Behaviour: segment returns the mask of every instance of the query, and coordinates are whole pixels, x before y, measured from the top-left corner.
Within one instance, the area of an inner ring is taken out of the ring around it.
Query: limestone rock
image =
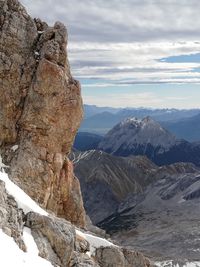
[[[75,252],[74,253],[70,262],[69,267],[100,267],[97,263],[86,254]]]
[[[125,261],[124,256],[122,252],[119,248],[115,247],[100,247],[100,248],[96,250],[96,253],[95,258],[97,262],[99,262],[100,267],[125,267]],[[139,267],[138,265],[137,267]]]
[[[150,261],[144,257],[141,253],[136,252],[121,248],[117,247],[101,247],[96,250],[95,260],[99,263],[99,267],[151,267]]]
[[[76,235],[76,251],[80,253],[85,253],[89,251],[90,251],[90,246],[89,242],[82,237],[78,235]]]
[[[13,197],[7,194],[4,182],[0,181],[0,229],[1,229],[8,235],[14,238],[15,241],[21,249],[25,251],[26,249],[22,236],[23,232],[23,212],[17,208],[17,204]]]
[[[30,228],[31,228],[31,232],[39,249],[41,256],[50,261],[55,265],[63,266],[68,266],[70,260],[75,246],[75,228],[69,223],[63,219],[60,219],[56,217],[51,216],[47,217],[48,216],[42,216],[38,214],[33,212],[29,212],[26,216],[25,221],[25,225]]]
[[[151,265],[150,261],[146,258],[140,253],[139,252],[131,251],[127,249],[124,248],[123,251],[124,256],[125,260],[125,266],[128,267],[151,267]]]
[[[27,193],[44,207],[80,226],[85,226],[85,214],[83,206],[79,183],[73,173],[72,165],[66,156],[70,152],[73,141],[83,115],[80,85],[71,75],[66,51],[67,41],[67,32],[65,26],[57,21],[52,28],[38,19],[33,20],[26,12],[23,6],[16,0],[0,0],[0,29],[1,33],[0,48],[0,147],[4,162],[10,165],[10,177]],[[12,147],[18,145],[18,149],[13,152]]]

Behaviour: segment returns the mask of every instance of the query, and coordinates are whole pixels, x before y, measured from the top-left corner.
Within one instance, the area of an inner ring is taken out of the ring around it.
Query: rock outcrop
[[[17,204],[12,196],[8,195],[6,191],[4,182],[0,181],[0,229],[9,236],[14,238],[15,241],[21,249],[25,251],[26,249],[22,236],[23,234],[23,212],[17,208]]]
[[[42,216],[33,212],[31,212],[26,215],[25,220],[25,225],[31,229],[31,232],[34,238],[38,248],[40,252],[40,256],[46,259],[51,262],[55,265],[64,266],[68,266],[73,252],[75,248],[75,230],[74,226],[67,222],[66,220],[53,217]]]
[[[121,249],[117,247],[100,247],[100,248],[96,250],[95,258],[99,263],[100,267],[151,267],[150,261],[145,258],[141,253],[130,251],[126,249]]]
[[[104,238],[104,243],[111,244],[109,247],[98,245],[103,239],[89,233],[90,241],[86,240],[87,233],[76,231],[74,225],[64,219],[48,214],[44,215],[31,211],[19,209],[18,204],[15,200],[14,197],[8,194],[4,182],[0,181],[0,228],[4,233],[13,238],[19,247],[25,252],[30,252],[31,247],[24,237],[25,232],[28,232],[33,238],[37,247],[39,256],[49,261],[53,266],[68,267],[104,267],[108,266],[112,267],[149,267],[150,263],[142,254],[119,247],[108,242]],[[94,251],[94,244],[96,245],[96,249]],[[23,199],[19,201],[23,204]]]
[[[67,39],[67,34],[65,26],[57,21],[52,28],[38,19],[33,20],[26,12],[23,6],[16,0],[0,0],[0,29],[1,33],[0,44],[0,147],[4,163],[10,166],[10,176],[23,190],[44,207],[80,226],[85,226],[85,214],[83,206],[79,183],[74,175],[72,163],[68,160],[67,156],[70,151],[74,138],[82,117],[82,101],[80,93],[80,84],[71,75],[66,51]]]

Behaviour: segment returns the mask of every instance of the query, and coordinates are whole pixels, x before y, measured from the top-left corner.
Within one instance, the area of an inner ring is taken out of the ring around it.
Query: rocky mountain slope
[[[199,166],[200,164],[200,145],[195,143],[190,143],[184,140],[179,140],[173,135],[165,129],[158,123],[149,117],[147,117],[142,120],[134,118],[129,118],[116,125],[113,129],[109,131],[102,141],[99,144],[98,149],[99,149],[111,154],[120,156],[139,155],[145,155],[154,162],[159,165],[163,165],[178,162],[191,162]]]
[[[131,247],[132,246],[142,251],[148,256],[158,260],[173,260],[181,266],[187,261],[200,261],[199,252],[199,247],[200,229],[199,225],[200,213],[200,171],[193,173],[165,174],[162,178],[147,188],[142,194],[129,196],[120,206],[115,214],[114,214],[98,224],[111,233],[113,238],[120,240],[121,244]]]
[[[75,138],[75,140],[73,146],[76,149],[80,151],[85,151],[89,150],[96,149],[101,141],[102,141],[103,137],[104,136],[97,135],[92,133],[82,132],[78,132]]]
[[[113,213],[122,201],[126,198],[129,193],[139,193],[143,192],[147,185],[158,178],[154,175],[158,167],[145,157],[122,158],[110,155],[101,151],[92,150],[85,152],[75,152],[71,153],[70,157],[74,164],[74,171],[80,182],[84,205],[87,213],[95,224],[96,224]]]
[[[199,261],[195,265],[186,265],[188,266],[199,266],[200,259],[199,254],[199,237],[200,230],[199,226],[200,212],[199,204],[200,198],[200,169],[190,163],[177,163],[166,166],[157,166],[145,157],[142,156],[122,158],[107,154],[101,151],[76,152],[71,155],[75,165],[75,172],[80,181],[84,203],[86,210],[95,224],[104,229],[116,240],[123,245],[130,248],[136,248],[144,253],[149,257],[163,263],[158,266],[185,266],[187,262]]]
[[[79,182],[73,171],[73,166],[68,157],[74,138],[82,117],[82,102],[80,92],[80,85],[71,75],[67,57],[66,47],[67,43],[67,34],[65,26],[57,21],[52,28],[38,19],[32,19],[18,0],[0,0],[0,138],[0,246],[1,254],[0,265],[4,267],[19,266],[30,267],[34,266],[87,267],[150,267],[150,262],[142,254],[115,245],[111,242],[87,232],[85,216]]]
[[[125,199],[131,194],[139,195],[145,191],[147,187],[166,176],[177,176],[187,173],[195,173],[200,170],[192,164],[188,163],[178,163],[166,166],[159,167],[152,162],[146,157],[142,156],[122,157],[114,156],[101,151],[92,150],[85,152],[73,151],[70,156],[70,158],[74,164],[74,171],[80,182],[85,208],[87,213],[95,224],[97,224],[104,219],[114,213]],[[124,227],[122,223],[122,228]]]

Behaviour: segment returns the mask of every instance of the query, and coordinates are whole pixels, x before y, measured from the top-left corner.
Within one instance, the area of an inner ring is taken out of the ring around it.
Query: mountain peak
[[[103,141],[99,144],[99,148],[110,153],[116,154],[121,149],[131,150],[139,146],[143,146],[145,147],[149,144],[154,147],[158,147],[165,150],[174,145],[176,141],[176,137],[161,126],[158,122],[154,121],[151,117],[148,116],[141,120],[134,117],[127,118],[118,124],[112,129],[108,133],[105,137]]]

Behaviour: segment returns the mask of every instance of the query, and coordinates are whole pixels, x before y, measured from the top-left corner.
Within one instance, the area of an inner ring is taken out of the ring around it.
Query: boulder
[[[128,250],[128,249],[127,249],[114,246],[110,247],[101,247],[96,250],[95,259],[99,264],[100,267],[151,267],[150,261],[141,254],[141,253]]]
[[[65,220],[52,216],[43,216],[39,214],[33,212],[29,212],[25,217],[25,225],[31,229],[31,232],[34,238],[40,253],[39,255],[44,258],[51,262],[53,265],[57,265],[65,267],[69,264],[75,245],[75,229],[73,225]]]

